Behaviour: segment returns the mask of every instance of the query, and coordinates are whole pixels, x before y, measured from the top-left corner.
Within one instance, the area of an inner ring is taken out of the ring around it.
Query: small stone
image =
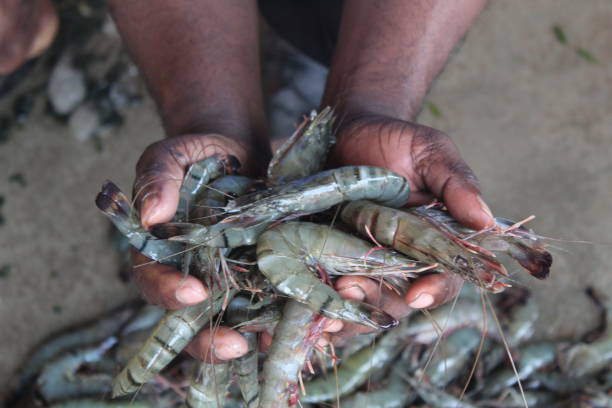
[[[0,278],[4,279],[5,277],[6,279],[9,275],[11,270],[11,266],[9,264],[5,264],[0,267]]]
[[[8,177],[8,181],[12,183],[14,183],[24,188],[27,184],[25,178],[22,173],[17,172],[12,174]]]
[[[84,104],[77,108],[70,117],[68,124],[71,134],[77,141],[82,142],[89,140],[94,136],[100,125],[98,113],[90,104]]]
[[[51,74],[48,86],[48,96],[51,104],[55,112],[61,115],[66,115],[73,111],[84,99],[86,95],[86,85],[83,73],[72,66],[68,58],[62,58],[54,68]]]

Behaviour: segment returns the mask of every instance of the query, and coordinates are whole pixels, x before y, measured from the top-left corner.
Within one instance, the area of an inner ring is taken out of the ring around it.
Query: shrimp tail
[[[546,279],[549,275],[552,262],[552,257],[550,253],[540,248],[536,248],[530,247],[522,243],[518,242],[509,247],[509,255],[514,259],[534,277],[541,280]]]
[[[169,222],[168,223],[158,224],[151,227],[151,232],[156,238],[188,243],[197,244],[202,233],[207,231],[208,229],[202,225],[193,223]]]
[[[106,180],[103,184],[100,192],[95,199],[96,206],[100,210],[107,216],[108,216],[118,229],[123,232],[127,228],[133,228],[134,223],[131,219],[132,211],[129,201],[123,192],[113,182]]]

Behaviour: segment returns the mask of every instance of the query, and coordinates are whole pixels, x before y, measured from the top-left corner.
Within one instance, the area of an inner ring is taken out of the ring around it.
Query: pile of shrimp
[[[500,295],[493,311],[488,311],[483,320],[482,295],[466,285],[455,302],[432,310],[429,315],[414,314],[392,330],[363,335],[336,351],[338,360],[326,359],[324,350],[315,350],[316,356],[309,356],[317,374],[304,375],[298,407],[428,407],[479,408],[516,407],[555,407],[597,408],[609,407],[612,400],[610,367],[612,344],[612,301],[601,296],[593,298],[602,311],[601,325],[581,341],[571,342],[557,339],[535,341],[531,338],[538,315],[537,306],[526,290],[513,288]],[[258,391],[257,352],[227,366],[204,366],[183,355],[139,390],[137,396],[114,401],[110,399],[113,377],[149,335],[150,329],[160,322],[166,312],[154,306],[136,303],[127,305],[104,316],[87,325],[53,336],[32,353],[16,377],[18,392],[6,403],[6,407],[103,408],[182,407],[190,386],[189,373],[195,370],[215,370],[207,378],[236,383],[210,386],[221,390],[224,407],[244,407],[244,392],[253,397]],[[225,313],[236,313],[250,304],[248,297],[238,296],[228,306]],[[499,315],[499,323],[506,335],[503,341],[496,330],[494,312]],[[504,340],[512,352],[517,375],[506,355]],[[281,314],[268,309],[266,320],[275,320]],[[285,312],[294,317],[303,315],[298,307]],[[280,343],[299,342],[290,333]],[[250,342],[257,341],[253,332],[245,332]],[[221,406],[214,402],[204,406]]]
[[[256,180],[236,175],[239,165],[232,156],[213,156],[192,165],[181,184],[179,208],[172,222],[153,226],[149,232],[140,225],[138,212],[115,184],[106,181],[96,199],[97,206],[137,250],[155,262],[170,265],[204,281],[212,295],[202,303],[177,310],[166,311],[140,349],[135,352],[112,382],[112,397],[139,401],[149,387],[159,387],[161,373],[202,329],[228,325],[240,331],[249,343],[249,352],[235,361],[218,364],[194,362],[190,384],[170,382],[185,407],[280,407],[321,405],[385,407],[418,406],[446,407],[493,406],[529,406],[530,393],[522,384],[542,367],[553,363],[556,345],[529,345],[519,349],[530,328],[514,328],[512,319],[498,319],[487,293],[500,293],[513,283],[500,258],[515,262],[537,279],[547,278],[553,260],[536,234],[513,221],[497,218],[495,227],[477,232],[459,225],[439,204],[404,210],[410,191],[406,179],[386,169],[364,166],[352,166],[323,171],[326,155],[334,141],[334,112],[328,108],[307,118],[271,159],[266,180]],[[341,298],[331,286],[339,275],[366,275],[401,295],[416,277],[425,273],[454,273],[480,291],[480,300],[458,298],[450,305],[401,322],[376,306]],[[327,318],[372,327],[373,334],[353,337],[340,348],[316,346]],[[510,352],[520,353],[520,365],[512,362],[510,379],[500,375],[498,382],[478,381],[499,365]],[[453,380],[462,374],[473,351],[484,358],[469,374],[470,381],[453,395]],[[272,343],[266,353],[259,351],[259,332],[273,333]],[[532,324],[536,312],[527,306],[510,311]],[[524,369],[522,359],[535,354],[538,361]],[[117,346],[104,342],[96,349],[100,355]],[[481,317],[486,309],[493,315],[489,320]],[[481,396],[488,405],[473,404]],[[455,312],[440,320],[449,307]],[[585,379],[595,371],[590,364]],[[510,334],[501,335],[505,323]],[[521,400],[512,388],[516,382]],[[472,318],[475,309],[482,320]]]

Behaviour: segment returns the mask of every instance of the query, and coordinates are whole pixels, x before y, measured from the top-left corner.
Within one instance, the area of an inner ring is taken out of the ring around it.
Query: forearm
[[[336,106],[341,115],[349,116],[367,114],[379,114],[405,120],[414,119],[432,82],[442,69],[455,45],[464,35],[485,4],[487,0],[389,0],[381,1],[359,0],[346,0],[341,23],[339,37],[323,101],[324,105]]]
[[[149,89],[158,105],[167,134],[171,136],[192,133],[219,133],[260,149],[267,149],[264,127],[264,113],[261,93],[256,1],[252,0],[128,0],[109,0],[110,9],[129,52],[143,74]]]

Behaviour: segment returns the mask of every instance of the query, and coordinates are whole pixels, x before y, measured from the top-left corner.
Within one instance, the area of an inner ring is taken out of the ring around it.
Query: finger
[[[134,186],[134,193],[135,203],[140,209],[142,225],[147,228],[155,224],[169,221],[176,211],[179,200],[179,191],[183,177],[188,166],[207,157],[219,154],[235,156],[243,165],[247,160],[246,150],[234,141],[222,135],[208,134],[206,135],[186,135],[160,141],[149,146],[138,161],[136,168],[137,177]]]
[[[327,320],[324,325],[323,330],[325,332],[330,333],[334,333],[339,331],[343,329],[344,323],[340,320],[331,319],[327,319]]]
[[[156,263],[148,264],[152,261],[140,254],[133,254],[134,263],[133,276],[136,284],[143,296],[149,303],[161,306],[166,309],[176,309],[199,303],[208,298],[208,290],[198,279],[192,276],[187,276],[173,268],[168,266]]]
[[[402,296],[393,291],[386,286],[369,278],[358,276],[345,276],[338,279],[335,284],[336,289],[341,296],[348,299],[366,302],[382,309],[398,320],[411,313],[411,309],[405,302]]]
[[[413,150],[414,164],[417,171],[422,177],[427,188],[437,197],[443,200],[449,211],[458,221],[467,226],[478,230],[490,227],[494,224],[493,216],[489,208],[480,196],[480,190],[478,181],[474,173],[461,157],[457,148],[450,138],[444,134],[431,128],[421,127],[415,137]]]
[[[432,308],[440,305],[454,298],[459,293],[464,281],[457,275],[449,273],[441,273],[439,274],[432,274],[417,278],[410,286],[405,296],[405,302],[411,307],[417,309]]]
[[[259,345],[260,351],[265,352],[267,352],[270,347],[272,343],[273,337],[269,332],[265,331],[260,333]]]
[[[359,301],[363,301],[381,308],[395,318],[399,319],[408,315],[412,309],[405,302],[403,298],[390,290],[379,283],[365,277],[351,276],[345,276],[338,279],[335,284],[335,288],[343,298]],[[344,323],[342,330],[333,336],[333,343],[339,345],[356,335],[375,331],[375,329],[363,325],[352,323]]]
[[[242,356],[248,352],[248,342],[240,333],[227,327],[222,326],[212,329],[206,329],[199,333],[197,337],[189,344],[186,350],[192,356],[208,363],[222,363]]]

